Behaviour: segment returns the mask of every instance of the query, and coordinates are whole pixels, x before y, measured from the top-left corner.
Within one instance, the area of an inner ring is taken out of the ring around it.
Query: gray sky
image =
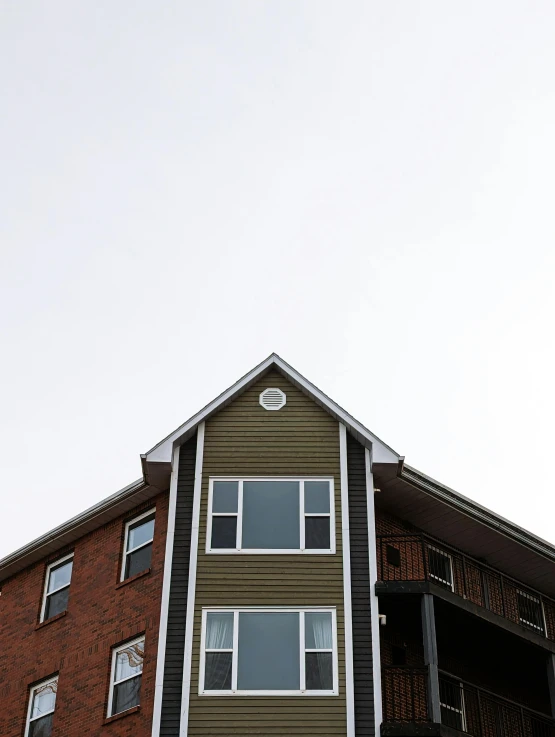
[[[0,5],[0,148],[2,532],[0,555],[6,554],[140,476],[140,455],[274,350],[392,446],[414,466],[555,543],[551,471],[555,408],[553,207],[555,159],[555,6],[552,2],[446,1],[208,0],[201,2],[25,1]]]

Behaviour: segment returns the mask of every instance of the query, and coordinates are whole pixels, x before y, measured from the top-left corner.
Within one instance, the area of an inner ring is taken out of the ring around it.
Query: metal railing
[[[379,580],[384,582],[393,581],[428,581],[443,587],[468,600],[555,642],[555,601],[465,554],[425,534],[407,534],[403,535],[382,535],[377,537],[377,553]]]
[[[464,681],[453,675],[440,671],[439,680],[441,723],[456,730],[474,737],[555,737],[555,720],[547,716]],[[383,718],[385,723],[421,723],[430,721],[428,702],[428,669],[399,666],[386,666],[382,668]]]

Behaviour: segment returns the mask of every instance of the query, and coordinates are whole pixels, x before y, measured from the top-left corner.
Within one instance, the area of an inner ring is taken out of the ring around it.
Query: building
[[[0,561],[0,736],[5,737],[224,737],[271,736],[350,737],[427,735],[493,737],[555,737],[555,547],[422,474],[276,355],[271,356],[142,457],[142,479]]]

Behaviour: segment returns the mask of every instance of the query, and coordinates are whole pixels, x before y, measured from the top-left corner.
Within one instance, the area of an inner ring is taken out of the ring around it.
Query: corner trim
[[[161,718],[167,635],[170,592],[175,530],[178,473],[179,465],[180,445],[174,449],[173,456],[172,471],[170,487],[164,568],[163,583],[162,589],[158,641],[158,647],[152,725],[152,737],[159,737],[161,722]]]
[[[346,689],[347,729],[347,737],[355,737],[354,683],[353,654],[352,611],[351,586],[350,541],[348,490],[347,435],[346,426],[340,422],[339,427],[340,462],[341,506],[343,569],[344,617]]]
[[[202,482],[203,456],[204,446],[205,423],[201,422],[198,426],[196,455],[191,536],[187,601],[184,658],[182,695],[181,704],[181,715],[179,733],[179,737],[186,737],[188,733],[188,723],[191,682],[191,675],[195,605],[196,581],[199,535],[200,509]]]
[[[375,587],[378,578],[377,571],[377,559],[375,515],[374,485],[370,450],[366,448],[365,453],[366,488],[367,496],[368,551],[369,559],[370,589],[371,630],[372,640],[372,660],[373,682],[375,727],[375,736],[380,735],[380,730],[383,718],[381,668],[380,638],[379,627],[379,602]]]

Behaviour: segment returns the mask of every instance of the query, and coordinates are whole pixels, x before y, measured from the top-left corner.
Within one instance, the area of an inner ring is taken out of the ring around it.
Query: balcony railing
[[[534,632],[555,642],[555,601],[488,566],[424,534],[377,536],[378,573],[380,581],[429,581]]]
[[[440,671],[439,680],[441,723],[447,726],[474,737],[555,737],[555,720],[535,711],[468,683],[452,675]],[[382,669],[384,723],[411,724],[430,722],[428,707],[427,669],[398,666],[387,666]]]

